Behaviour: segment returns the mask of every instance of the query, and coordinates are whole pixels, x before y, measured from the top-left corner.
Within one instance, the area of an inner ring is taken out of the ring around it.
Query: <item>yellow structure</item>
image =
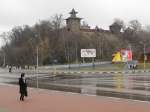
[[[121,56],[121,54],[119,50],[117,53],[113,54],[113,58],[112,60],[113,64],[115,62],[121,62],[122,61]]]

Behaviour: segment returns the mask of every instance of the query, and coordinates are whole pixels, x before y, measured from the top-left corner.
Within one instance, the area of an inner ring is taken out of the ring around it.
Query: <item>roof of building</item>
[[[70,18],[69,16],[66,20],[72,19],[76,19],[80,20],[83,19],[78,17],[75,15],[79,12],[75,11],[74,7],[70,13],[69,12],[70,16]]]

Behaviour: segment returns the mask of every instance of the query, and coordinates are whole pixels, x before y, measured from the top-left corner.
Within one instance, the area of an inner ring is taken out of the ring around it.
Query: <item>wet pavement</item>
[[[84,94],[100,95],[104,96],[117,97],[131,99],[147,101],[150,101],[150,94],[149,92],[150,88],[149,77],[150,77],[149,73],[137,74],[99,74],[95,73],[91,74],[77,74],[73,75],[69,74],[62,74],[52,77],[39,78],[39,87],[49,89],[64,91],[74,92]],[[31,84],[36,86],[36,80],[34,79],[30,79],[33,80],[28,82]]]
[[[97,73],[83,74],[62,74],[64,73],[56,75],[52,74],[39,74],[38,80],[39,84],[38,86],[41,88],[49,89],[54,90],[65,91],[78,93],[85,94],[89,94],[102,96],[106,96],[123,98],[150,101],[150,73],[136,73],[124,74],[118,73],[120,74],[109,73],[101,74]],[[4,72],[0,72],[0,83],[6,83],[17,84],[20,74],[14,73],[8,74],[10,73]],[[32,87],[36,87],[37,86],[37,82],[36,74],[31,73],[33,74],[27,74],[27,77],[28,85]]]
[[[98,96],[93,96],[77,94],[74,94],[66,92],[61,92],[49,90],[36,89],[32,88],[28,88],[28,91],[29,95],[25,100],[24,102],[20,101],[19,100],[19,88],[18,86],[6,85],[0,85],[0,89],[1,93],[0,98],[0,112],[149,112],[150,108],[150,104],[149,102],[141,101],[130,100],[126,99],[114,98]]]

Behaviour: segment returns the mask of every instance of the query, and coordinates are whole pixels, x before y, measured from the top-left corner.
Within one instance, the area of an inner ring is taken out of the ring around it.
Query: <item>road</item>
[[[92,67],[93,65],[93,63],[80,63],[76,64],[72,64],[68,65],[70,64],[60,65],[46,66],[42,66],[38,68],[45,69],[53,69],[54,67],[58,69],[62,69],[67,68],[67,70],[69,66],[72,68],[87,67]],[[111,64],[111,61],[104,61],[102,62],[95,62],[94,65],[97,66],[103,66]]]
[[[148,73],[131,73],[126,74],[116,73],[118,74],[111,73],[107,73],[101,74],[97,73],[81,74],[83,73],[75,74],[60,74],[58,75],[48,74],[44,73],[46,74],[38,74],[39,87],[42,88],[57,90],[64,91],[79,93],[84,94],[100,95],[105,96],[118,97],[132,99],[141,100],[145,100],[150,101],[150,92],[149,94],[150,88],[150,74]],[[17,84],[18,82],[18,78],[20,77],[20,73],[7,73],[9,72],[2,69],[0,69],[0,83],[6,83]],[[28,85],[36,88],[37,74],[31,73],[26,75],[28,81]]]

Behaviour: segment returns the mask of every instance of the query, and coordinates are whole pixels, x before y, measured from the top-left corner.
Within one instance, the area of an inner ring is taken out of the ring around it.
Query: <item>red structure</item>
[[[143,52],[143,54],[141,54],[138,60],[140,62],[144,62],[144,56],[145,58],[145,62],[148,62],[146,63],[150,62],[150,53],[145,53],[145,56]]]

